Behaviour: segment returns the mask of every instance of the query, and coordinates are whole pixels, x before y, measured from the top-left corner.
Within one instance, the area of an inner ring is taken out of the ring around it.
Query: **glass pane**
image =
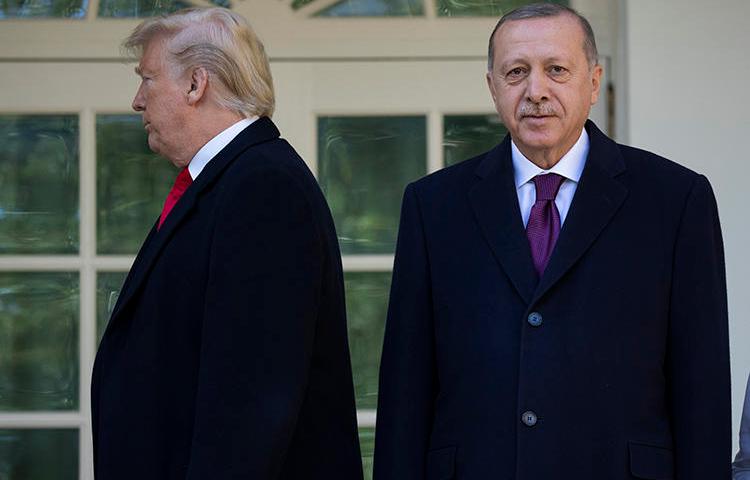
[[[315,1],[316,0],[293,0],[292,3],[292,8],[296,10],[306,5]]]
[[[0,0],[0,20],[4,19],[23,18],[81,18],[85,17],[88,1],[84,0]]]
[[[489,150],[502,141],[507,132],[496,114],[488,115],[457,115],[444,117],[444,126],[443,147],[445,166],[449,166],[483,153]]]
[[[0,429],[0,479],[7,480],[78,480],[79,444],[79,431],[74,429],[47,429],[41,430],[33,429]]]
[[[195,6],[192,2],[179,0],[100,0],[98,16],[108,18],[114,17],[118,18],[133,17],[150,17],[174,12],[181,9]],[[229,0],[208,0],[208,2],[216,6],[231,8],[231,4]]]
[[[0,115],[0,215],[0,254],[35,254],[74,253],[78,251],[79,238],[78,192],[79,186],[79,135],[78,118],[74,115]]]
[[[406,184],[426,174],[426,121],[424,117],[327,117],[318,119],[318,141],[319,181],[332,210],[343,254],[376,253],[390,253],[394,251],[402,195]]]
[[[79,287],[78,273],[15,273],[1,272],[0,277],[0,410],[10,411],[27,410],[73,410],[78,408],[79,359],[78,354],[79,335],[78,331]]]
[[[378,375],[390,286],[391,272],[345,272],[345,279],[349,340],[357,407],[359,409],[375,409],[377,404]]]
[[[100,341],[112,312],[119,296],[122,286],[127,275],[127,272],[99,272],[97,275],[97,339]]]
[[[135,254],[161,211],[165,199],[178,173],[176,169],[165,159],[151,152],[147,144],[147,137],[139,115],[98,115],[96,121],[97,149],[97,249],[100,254]]]
[[[375,429],[372,427],[359,427],[359,436],[362,458],[364,474],[364,480],[372,480],[372,474],[374,450],[374,445]]]
[[[514,9],[524,5],[534,3],[539,0],[437,0],[438,16],[493,16],[498,18]],[[546,3],[552,3],[566,5],[570,4],[568,0],[547,0]]]
[[[422,16],[424,12],[422,0],[342,0],[318,12],[315,16],[330,17],[380,16]]]

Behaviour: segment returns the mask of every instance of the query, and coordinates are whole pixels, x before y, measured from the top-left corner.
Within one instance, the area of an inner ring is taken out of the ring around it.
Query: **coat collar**
[[[627,188],[615,178],[625,172],[625,165],[617,144],[602,133],[591,121],[587,121],[586,128],[590,141],[589,154],[568,215],[546,270],[540,280],[534,270],[529,247],[520,213],[514,179],[511,155],[510,136],[487,154],[475,172],[478,180],[469,191],[469,200],[478,223],[494,255],[525,302],[530,305],[536,302],[555,285],[586,251],[610,221],[627,196]]]
[[[279,137],[279,131],[270,119],[266,117],[262,117],[246,128],[240,133],[210,161],[200,174],[185,192],[168,216],[161,228],[157,232],[155,223],[147,237],[132,267],[111,317],[113,321],[132,298],[142,284],[162,250],[169,241],[181,224],[189,215],[199,200],[201,194],[218,180],[225,169],[244,151],[253,146]]]

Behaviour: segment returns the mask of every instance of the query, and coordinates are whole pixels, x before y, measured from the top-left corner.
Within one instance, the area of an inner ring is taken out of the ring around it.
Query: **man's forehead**
[[[134,68],[137,75],[142,75],[148,73],[154,73],[161,68],[160,67],[163,62],[163,57],[164,43],[158,39],[149,41],[143,48],[140,56],[138,65]]]
[[[583,38],[584,34],[583,28],[578,20],[574,16],[567,14],[561,14],[553,16],[510,20],[503,24],[496,33],[495,40],[522,42],[527,41],[554,42],[559,41],[560,37],[570,37]]]
[[[556,15],[558,16],[515,20],[510,21],[502,25],[494,39],[496,52],[505,61],[519,60],[532,56],[537,59],[542,58],[550,61],[567,59],[580,53],[586,55],[583,48],[584,32],[578,21],[570,15]]]

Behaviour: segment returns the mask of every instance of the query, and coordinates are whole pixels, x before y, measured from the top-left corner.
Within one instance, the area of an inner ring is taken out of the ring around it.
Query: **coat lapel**
[[[602,133],[592,122],[588,121],[586,127],[590,140],[589,154],[570,209],[547,267],[533,296],[532,304],[536,302],[553,286],[559,281],[562,277],[588,249],[611,220],[627,196],[628,190],[616,177],[625,171],[625,166],[617,144]]]
[[[196,180],[188,188],[169,214],[161,228],[157,232],[154,226],[137,257],[135,261],[118,302],[112,314],[111,321],[115,319],[133,297],[141,286],[161,252],[172,236],[193,209],[199,200],[201,193],[216,181],[228,165],[243,152],[254,145],[280,137],[279,131],[268,117],[262,117],[246,128],[238,135],[208,163]]]
[[[520,213],[514,179],[510,145],[510,137],[508,134],[503,142],[488,153],[476,172],[479,180],[469,192],[469,200],[480,228],[494,255],[525,302],[530,303],[537,281],[537,275],[533,265],[529,247]]]

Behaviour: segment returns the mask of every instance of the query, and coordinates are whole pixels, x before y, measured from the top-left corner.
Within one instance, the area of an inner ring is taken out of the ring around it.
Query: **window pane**
[[[78,338],[79,285],[78,274],[68,273],[15,273],[1,272],[0,277],[0,410],[10,411],[27,410],[73,410],[78,408],[78,383],[79,379]]]
[[[104,332],[110,317],[121,291],[121,289],[128,272],[99,272],[97,275],[97,339],[100,340]]]
[[[6,480],[74,480],[78,479],[79,445],[79,431],[74,429],[47,429],[41,430],[33,429],[0,429],[0,479]]]
[[[43,1],[33,0],[0,0],[0,20],[4,19],[21,18],[48,18],[53,17],[57,18],[61,17],[66,18],[84,18],[88,4],[88,0],[47,0]]]
[[[316,0],[292,0],[292,8],[296,10],[306,5],[315,1]]]
[[[372,427],[359,427],[359,436],[362,458],[364,473],[364,479],[368,480],[372,479],[372,474],[374,450],[374,445],[375,429]]]
[[[79,239],[78,197],[79,173],[78,117],[73,115],[0,115],[0,215],[0,254],[31,254],[74,253],[78,251]]]
[[[342,252],[346,254],[371,253],[390,253],[394,252],[402,194],[407,183],[424,175],[426,171],[426,121],[424,117],[328,117],[318,119],[318,141],[319,181],[333,212]]]
[[[438,16],[494,16],[498,18],[514,9],[524,5],[534,3],[539,0],[437,0]],[[546,3],[552,3],[566,5],[570,4],[568,0],[547,0]]]
[[[98,16],[107,18],[148,17],[174,12],[180,9],[195,6],[193,3],[187,0],[183,1],[179,0],[100,0]],[[231,8],[231,4],[229,0],[208,0],[208,2],[216,6]]]
[[[357,405],[357,409],[375,409],[377,402],[378,374],[383,338],[391,276],[391,272],[346,272],[345,277],[346,299],[350,348]]]
[[[97,249],[100,254],[135,254],[160,213],[165,199],[178,173],[170,163],[149,150],[140,115],[98,115],[96,121],[97,149]]]
[[[424,12],[422,0],[342,0],[329,7],[322,10],[315,16],[332,17],[379,16],[422,16]]]
[[[449,166],[483,153],[489,150],[502,141],[507,132],[495,113],[490,115],[460,115],[444,117],[444,128],[443,147],[445,166]]]

